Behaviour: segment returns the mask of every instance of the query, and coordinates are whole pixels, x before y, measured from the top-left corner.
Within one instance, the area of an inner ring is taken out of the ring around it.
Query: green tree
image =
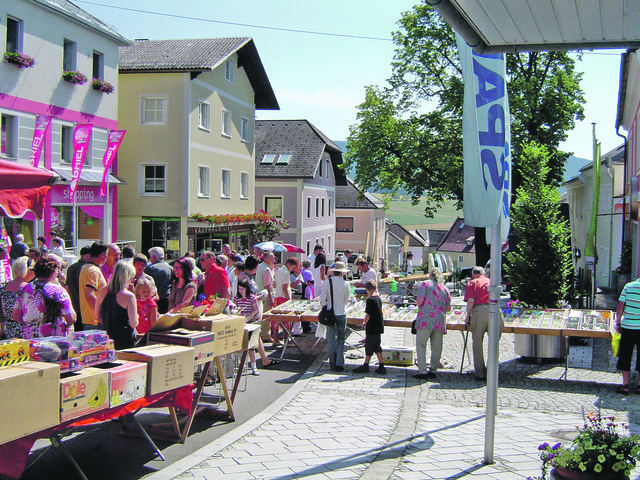
[[[454,200],[461,208],[463,199],[462,123],[463,85],[454,31],[430,6],[421,3],[403,14],[399,22],[400,29],[392,34],[396,49],[392,67],[392,75],[385,87],[367,87],[365,100],[359,107],[356,124],[351,127],[345,159],[346,168],[355,167],[355,180],[364,190],[373,189],[394,195],[404,190],[416,205],[423,195],[427,199],[426,215],[431,216],[444,200]],[[508,89],[512,119],[513,191],[521,184],[521,178],[517,168],[523,145],[532,140],[547,146],[550,154],[549,172],[545,183],[556,184],[561,180],[568,154],[558,151],[558,144],[567,138],[567,131],[574,129],[575,121],[583,118],[583,93],[579,85],[581,74],[576,72],[574,62],[565,52],[534,52],[507,56]]]
[[[555,187],[546,183],[549,172],[550,156],[547,147],[532,142],[523,146],[519,164],[520,174],[527,179],[516,191],[516,200],[511,209],[511,230],[519,239],[516,251],[507,253],[505,269],[512,286],[512,296],[531,305],[549,308],[558,307],[566,299],[572,277],[571,249],[568,241],[570,234],[568,223],[561,215],[559,205],[560,195]]]

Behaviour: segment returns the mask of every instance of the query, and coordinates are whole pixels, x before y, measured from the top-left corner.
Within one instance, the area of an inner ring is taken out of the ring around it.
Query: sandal
[[[263,363],[263,368],[266,369],[270,368],[282,362],[280,361],[282,360],[275,359],[271,359],[270,363],[269,363],[265,365]]]
[[[628,384],[624,384],[617,387],[616,388],[616,392],[620,394],[627,395],[629,394],[629,389]],[[639,388],[640,390],[640,385]]]

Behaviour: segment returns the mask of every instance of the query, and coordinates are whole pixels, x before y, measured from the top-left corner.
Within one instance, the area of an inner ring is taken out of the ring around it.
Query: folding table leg
[[[76,470],[83,480],[88,480],[86,476],[71,454],[61,441],[61,438],[71,433],[71,430],[66,432],[53,434],[48,437],[50,441],[51,445],[46,448],[37,458],[26,467],[24,471],[26,471],[37,462],[52,448],[57,448],[61,450],[72,464]]]

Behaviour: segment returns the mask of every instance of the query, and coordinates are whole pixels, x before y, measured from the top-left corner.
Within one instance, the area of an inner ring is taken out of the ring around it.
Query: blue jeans
[[[344,364],[344,348],[346,329],[346,315],[336,315],[336,323],[330,326],[326,326],[327,332],[327,338],[329,358],[330,366],[332,369],[338,366],[342,367]]]

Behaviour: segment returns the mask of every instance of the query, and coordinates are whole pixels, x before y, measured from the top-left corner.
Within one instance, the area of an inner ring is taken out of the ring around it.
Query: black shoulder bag
[[[326,305],[322,307],[322,308],[318,315],[318,322],[323,325],[328,326],[335,325],[336,321],[334,310],[334,306],[333,291],[331,277],[329,279],[330,291],[330,295],[332,308],[328,309]]]

